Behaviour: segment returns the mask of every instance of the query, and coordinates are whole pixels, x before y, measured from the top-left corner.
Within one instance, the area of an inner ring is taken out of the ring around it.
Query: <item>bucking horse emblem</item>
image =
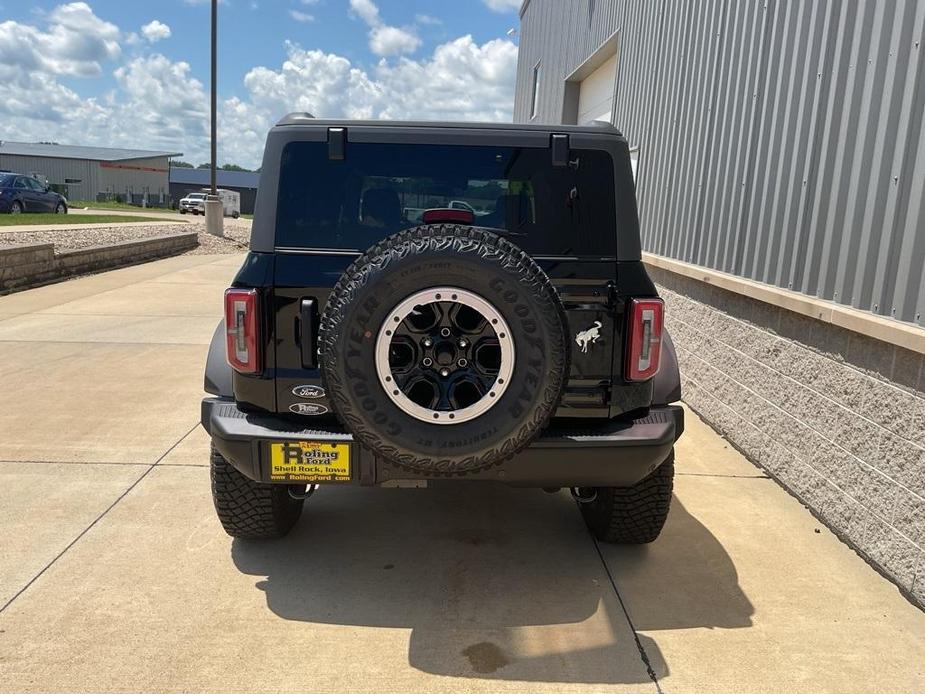
[[[575,339],[580,348],[582,353],[587,353],[590,346],[598,341],[600,337],[600,329],[603,324],[599,321],[595,321],[592,327],[577,334]]]

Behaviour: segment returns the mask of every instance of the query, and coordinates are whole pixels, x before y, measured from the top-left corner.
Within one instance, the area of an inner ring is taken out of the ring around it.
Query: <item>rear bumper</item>
[[[452,477],[461,480],[493,480],[519,486],[546,487],[582,486],[632,486],[649,474],[665,460],[684,427],[683,409],[678,405],[651,408],[647,417],[626,421],[613,420],[577,426],[573,423],[556,422],[526,449],[504,463],[481,472]],[[314,441],[350,444],[353,467],[351,483],[368,486],[400,481],[437,479],[441,476],[412,473],[393,465],[359,444],[337,422],[305,424],[288,418],[242,412],[233,400],[225,398],[205,398],[202,402],[201,421],[219,452],[241,473],[257,481],[270,482],[268,455],[268,443],[283,441]]]

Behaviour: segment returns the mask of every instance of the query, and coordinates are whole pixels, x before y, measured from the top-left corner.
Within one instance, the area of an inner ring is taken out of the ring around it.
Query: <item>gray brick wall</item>
[[[684,400],[725,437],[794,494],[841,537],[901,586],[916,602],[925,605],[925,356],[657,268],[648,268],[666,303],[666,325],[676,343],[682,376]]]

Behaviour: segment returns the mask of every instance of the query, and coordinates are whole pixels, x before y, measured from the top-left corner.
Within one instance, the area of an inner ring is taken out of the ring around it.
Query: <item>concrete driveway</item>
[[[183,256],[0,298],[0,580],[0,691],[5,692],[509,692],[782,692],[921,692],[925,686],[925,616],[789,496],[692,415],[678,450],[676,495],[664,536],[647,548],[599,547],[590,539],[568,494],[460,485],[417,490],[340,488],[319,490],[291,537],[264,545],[231,540],[221,531],[210,504],[206,437],[198,425],[201,373],[209,339],[220,314],[222,294],[242,256]]]

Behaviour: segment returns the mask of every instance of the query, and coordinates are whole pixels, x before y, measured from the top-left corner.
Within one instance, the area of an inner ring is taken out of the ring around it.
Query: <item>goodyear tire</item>
[[[383,240],[354,262],[335,286],[322,315],[320,334],[322,375],[335,412],[357,439],[381,456],[410,471],[426,474],[460,475],[479,471],[500,463],[524,448],[543,430],[559,403],[569,368],[569,344],[563,307],[547,275],[528,255],[508,241],[484,229],[447,225],[416,227]]]

